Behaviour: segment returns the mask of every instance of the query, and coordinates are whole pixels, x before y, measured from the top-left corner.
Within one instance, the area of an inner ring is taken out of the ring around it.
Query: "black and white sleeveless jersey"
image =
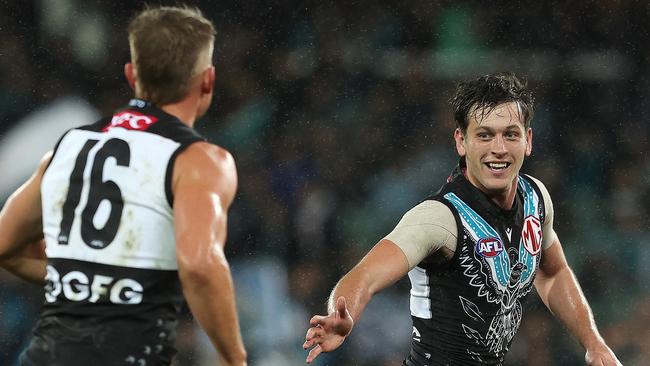
[[[172,206],[171,179],[175,157],[192,143],[204,140],[196,132],[176,118],[142,100],[132,99],[127,107],[94,124],[70,130],[59,141],[52,159],[43,177],[41,186],[44,232],[48,259],[44,308],[42,318],[74,319],[86,324],[121,324],[130,331],[124,342],[146,342],[147,336],[166,341],[165,346],[173,345],[173,325],[183,298],[177,271],[176,253]],[[162,343],[150,341],[146,346],[152,348]]]
[[[411,311],[413,323],[412,345],[410,354],[404,365],[430,366],[437,365],[501,365],[510,344],[519,327],[522,316],[521,298],[530,292],[541,257],[542,229],[545,218],[544,202],[540,189],[532,179],[526,176],[519,176],[515,202],[511,210],[502,210],[461,174],[456,174],[432,199],[442,202],[450,208],[456,219],[458,234],[457,248],[452,259],[443,266],[427,258],[409,272],[412,287],[411,294]]]

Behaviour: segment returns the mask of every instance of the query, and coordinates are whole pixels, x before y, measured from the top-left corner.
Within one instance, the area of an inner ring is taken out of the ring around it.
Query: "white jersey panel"
[[[429,276],[427,274],[425,269],[417,266],[411,269],[408,273],[412,286],[410,293],[410,311],[413,316],[424,319],[432,319],[430,292]]]
[[[81,130],[71,130],[61,141],[54,157],[44,175],[41,188],[43,207],[43,221],[47,256],[51,258],[66,258],[110,265],[147,269],[177,270],[172,208],[166,199],[165,182],[169,162],[180,143],[152,133],[116,128],[112,128],[104,133]],[[85,233],[103,230],[110,218],[119,218],[116,235],[110,241],[92,240],[82,233],[82,225],[86,225]],[[74,217],[67,236],[61,236],[63,212],[67,200],[73,200],[67,205],[74,208]],[[109,141],[120,148],[119,153],[113,156],[110,149],[103,149]],[[123,208],[119,216],[119,204],[107,198],[109,193],[123,201]],[[77,169],[79,180],[70,181],[77,164]],[[91,191],[95,193],[95,203],[90,202]],[[84,153],[84,147],[87,153],[86,161],[79,155]],[[74,207],[75,198],[79,203]]]

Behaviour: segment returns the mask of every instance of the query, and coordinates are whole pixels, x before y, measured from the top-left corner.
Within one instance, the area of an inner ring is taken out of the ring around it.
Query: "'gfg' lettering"
[[[96,303],[103,298],[107,298],[111,303],[118,304],[138,304],[142,302],[143,292],[143,286],[138,282],[132,279],[127,278],[115,280],[113,277],[96,274],[92,276],[92,281],[85,273],[78,271],[71,271],[61,277],[58,271],[51,265],[47,265],[47,274],[45,279],[48,283],[45,294],[46,301],[52,303],[61,295],[65,298],[71,301],[88,301],[92,303]]]

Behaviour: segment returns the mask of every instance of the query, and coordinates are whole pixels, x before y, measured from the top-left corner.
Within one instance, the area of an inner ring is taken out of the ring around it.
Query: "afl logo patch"
[[[523,244],[526,250],[532,255],[536,255],[540,252],[541,248],[542,238],[542,230],[541,226],[540,221],[537,217],[533,216],[528,216],[524,221],[522,236]]]
[[[496,256],[504,250],[503,244],[498,238],[492,237],[484,238],[479,240],[476,245],[476,252],[482,256],[490,258]]]

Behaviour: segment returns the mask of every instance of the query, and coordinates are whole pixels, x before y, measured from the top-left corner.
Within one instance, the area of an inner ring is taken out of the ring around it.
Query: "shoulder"
[[[209,174],[220,173],[227,174],[236,171],[234,157],[225,149],[219,146],[206,142],[201,141],[192,144],[185,149],[177,158],[177,171],[184,174],[189,173],[200,174],[211,173]]]
[[[54,150],[50,150],[44,154],[39,163],[37,171],[38,174],[41,175],[43,174],[49,165],[52,159],[54,154]]]
[[[177,158],[175,163],[173,180],[175,188],[182,182],[188,182],[194,185],[200,185],[217,186],[220,191],[224,191],[230,195],[234,195],[237,184],[237,176],[235,162],[233,156],[225,149],[219,146],[206,142],[201,141],[192,144],[185,149]]]
[[[542,181],[537,178],[527,174],[524,174],[523,176],[533,182],[538,186],[540,190],[544,191],[548,191],[547,190],[545,186]]]
[[[192,143],[179,157],[179,158],[203,161],[207,163],[220,164],[234,164],[234,159],[229,151],[217,145],[203,141]]]
[[[434,199],[428,199],[415,206],[410,210],[406,213],[408,214],[425,215],[433,218],[446,219],[454,219],[454,215],[450,208],[444,203],[438,200]]]
[[[395,228],[384,238],[392,242],[401,249],[407,258],[409,264],[409,268],[416,266],[428,256],[442,248],[446,248],[452,252],[455,251],[457,242],[457,227],[454,215],[449,207],[442,202],[435,200],[429,199],[420,203],[407,212],[402,218]]]
[[[537,187],[542,195],[543,200],[546,205],[550,205],[552,201],[551,200],[550,194],[546,186],[538,179],[530,175],[524,175],[524,176],[534,183]]]
[[[437,227],[443,229],[447,232],[456,233],[456,222],[454,214],[446,204],[437,200],[429,199],[420,203],[405,213],[400,223],[400,226],[405,227],[430,227]]]

